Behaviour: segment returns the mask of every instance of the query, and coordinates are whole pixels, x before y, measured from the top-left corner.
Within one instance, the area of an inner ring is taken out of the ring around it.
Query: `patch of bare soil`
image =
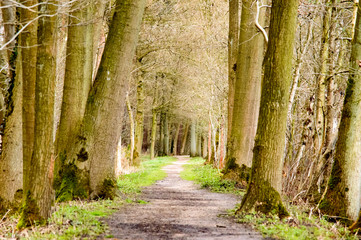
[[[181,179],[179,173],[183,170],[182,166],[190,159],[187,157],[179,156],[178,161],[163,168],[167,172],[168,176],[163,180],[151,186],[144,189],[141,199],[150,203],[146,204],[131,204],[126,206],[109,218],[104,220],[110,227],[110,234],[115,239],[262,239],[262,236],[254,231],[249,227],[241,224],[237,224],[234,220],[227,216],[227,209],[234,208],[235,204],[241,201],[236,196],[226,194],[213,193],[201,188],[192,182]]]

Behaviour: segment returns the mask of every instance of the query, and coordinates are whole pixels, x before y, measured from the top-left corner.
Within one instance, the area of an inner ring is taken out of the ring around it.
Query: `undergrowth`
[[[343,239],[354,240],[358,239],[357,235],[352,234],[347,227],[339,222],[328,222],[324,217],[308,214],[304,211],[301,210],[299,206],[287,206],[291,217],[280,220],[277,216],[271,215],[265,215],[258,212],[244,213],[239,213],[236,217],[238,222],[243,223],[251,224],[260,232],[266,237],[270,237],[275,239],[300,240],[318,239],[322,240],[333,239]],[[234,216],[235,210],[231,210],[230,214]]]
[[[94,239],[101,234],[105,233],[108,228],[100,219],[108,216],[121,208],[124,203],[148,204],[144,201],[139,199],[130,199],[135,194],[140,193],[142,187],[151,185],[156,181],[166,177],[166,173],[160,168],[176,160],[172,157],[163,157],[152,160],[146,157],[144,157],[139,171],[122,176],[118,179],[117,183],[122,194],[122,198],[117,198],[113,200],[104,200],[100,199],[96,201],[75,201],[60,203],[55,203],[54,212],[51,216],[46,226],[33,226],[20,232],[16,230],[16,225],[20,217],[19,214],[12,215],[6,214],[0,217],[0,239],[75,239]]]
[[[221,179],[222,175],[218,169],[216,169],[209,165],[204,165],[204,159],[199,157],[195,158],[192,158],[187,165],[184,165],[184,171],[182,171],[180,175],[183,179],[196,182],[196,183],[200,184],[202,188],[207,188],[214,192],[225,193],[234,193],[232,194],[242,195],[244,192],[240,190],[237,186],[235,181],[225,180]]]

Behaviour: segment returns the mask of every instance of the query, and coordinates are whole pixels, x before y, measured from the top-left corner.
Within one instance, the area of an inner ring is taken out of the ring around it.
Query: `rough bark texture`
[[[234,175],[227,172],[236,171],[243,165],[250,167],[252,163],[252,152],[254,143],[254,139],[256,132],[259,109],[261,89],[262,67],[262,61],[264,53],[264,38],[255,25],[255,20],[257,9],[257,4],[252,0],[242,1],[242,9],[239,42],[239,49],[237,63],[237,76],[235,86],[234,104],[233,113],[232,126],[228,140],[227,146],[228,146],[226,162],[226,175]],[[264,8],[260,14],[260,24],[264,24]]]
[[[27,27],[27,31],[23,31],[20,36],[20,44],[22,48],[21,52],[22,58],[22,75],[27,77],[23,79],[23,114],[22,112],[23,123],[22,127],[23,131],[23,157],[24,179],[24,189],[30,189],[27,185],[31,182],[25,181],[28,177],[27,174],[31,172],[29,171],[31,158],[33,150],[34,140],[35,116],[35,92],[37,52],[37,36],[38,22],[33,20],[37,17],[37,13],[24,8],[20,8],[20,19],[22,24],[26,24],[30,21],[34,21]],[[33,6],[39,2],[36,0],[25,1],[25,0],[21,2],[26,6]]]
[[[137,109],[135,117],[135,151],[138,152],[134,154],[139,155],[140,155],[142,151],[143,138],[144,120],[144,113],[145,109],[144,102],[145,101],[143,77],[141,73],[139,77],[138,75],[137,90]]]
[[[19,228],[27,226],[37,221],[42,222],[47,220],[51,212],[51,206],[54,197],[52,188],[54,164],[53,147],[54,136],[53,135],[54,106],[56,70],[56,45],[56,18],[50,16],[55,16],[58,1],[44,1],[39,9],[39,14],[47,14],[48,16],[39,19],[38,28],[38,43],[40,44],[37,49],[35,100],[35,126],[34,149],[30,164],[27,169],[23,171],[27,173],[24,177],[24,181],[28,183],[24,188],[24,204],[21,210],[21,218],[18,224]]]
[[[328,188],[326,194],[319,204],[319,208],[325,213],[329,215],[336,216],[347,217],[353,220],[357,219],[361,205],[360,201],[361,197],[361,180],[360,176],[361,168],[361,155],[359,149],[361,142],[361,135],[357,133],[361,132],[361,104],[359,100],[361,93],[360,61],[361,57],[361,5],[358,6],[357,18],[355,26],[355,32],[352,44],[352,50],[350,62],[350,74],[344,102],[336,149],[331,175],[328,184]]]
[[[243,199],[239,210],[246,211],[253,209],[266,213],[270,213],[277,214],[281,217],[288,216],[287,210],[284,207],[279,193],[282,189],[282,161],[286,129],[288,103],[289,97],[289,92],[292,76],[292,65],[293,47],[296,28],[296,22],[298,4],[299,0],[274,0],[271,13],[271,18],[268,49],[265,58],[265,67],[261,98],[261,103],[252,167],[251,177],[247,192]]]
[[[93,61],[93,25],[92,20],[93,14],[93,1],[90,1],[86,4],[78,1],[74,2],[70,11],[67,42],[67,52],[63,96],[59,126],[57,133],[56,144],[56,148],[57,160],[55,166],[56,180],[54,186],[57,191],[57,199],[61,201],[71,200],[74,198],[83,198],[87,196],[82,191],[78,192],[76,188],[80,184],[86,184],[86,180],[82,179],[80,172],[89,170],[89,166],[87,161],[82,167],[80,164],[75,164],[71,161],[65,162],[68,148],[73,144],[79,130],[84,113],[87,99],[92,83]],[[78,175],[80,179],[64,179],[72,175],[71,170],[79,170]]]
[[[0,215],[3,209],[5,211],[9,208],[16,211],[20,204],[22,198],[23,178],[23,165],[22,156],[23,152],[22,145],[22,83],[21,57],[21,53],[19,51],[17,55],[15,77],[13,84],[12,95],[13,109],[6,119],[6,126],[4,131],[4,135],[2,139],[2,150],[0,160],[0,184],[1,188],[0,195]]]
[[[229,24],[228,47],[228,81],[229,85],[228,90],[228,131],[230,134],[232,127],[232,122],[234,102],[234,91],[236,79],[237,63],[238,47],[239,25],[239,0],[229,0]]]
[[[104,51],[94,84],[91,90],[88,98],[81,131],[78,137],[78,141],[74,156],[80,161],[90,161],[90,189],[92,198],[99,197],[112,198],[114,195],[114,178],[115,154],[121,131],[121,124],[126,90],[129,77],[131,73],[132,63],[138,38],[138,34],[142,18],[145,5],[145,0],[117,0],[115,9]]]

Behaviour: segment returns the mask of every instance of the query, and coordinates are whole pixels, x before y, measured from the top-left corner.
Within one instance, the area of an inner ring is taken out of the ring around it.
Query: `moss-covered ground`
[[[161,170],[162,167],[176,160],[172,157],[167,157],[157,158],[150,161],[148,157],[143,157],[141,166],[138,171],[125,175],[121,176],[117,181],[121,196],[112,200],[82,201],[74,201],[61,203],[57,203],[54,207],[54,211],[46,226],[31,226],[30,228],[19,231],[16,230],[16,225],[19,220],[19,214],[10,215],[9,213],[0,216],[0,239],[94,239],[99,235],[105,233],[107,229],[106,225],[102,223],[101,218],[108,216],[118,210],[126,203],[132,203],[145,204],[148,203],[136,197],[141,191],[142,187],[150,185],[157,181],[166,177],[166,173]],[[106,236],[110,238],[113,236]]]
[[[331,222],[327,221],[327,217],[320,214],[316,210],[310,211],[310,208],[306,205],[285,205],[290,214],[290,217],[280,220],[277,216],[271,215],[265,215],[258,212],[244,213],[239,213],[236,217],[237,221],[241,223],[245,223],[250,225],[263,234],[264,237],[269,237],[275,239],[295,239],[306,240],[313,239],[317,240],[336,239],[350,239],[354,240],[359,239],[356,233],[351,233],[346,226],[339,222]],[[192,158],[187,165],[184,166],[185,170],[181,173],[181,177],[186,180],[194,181],[204,187],[216,192],[229,193],[243,195],[245,190],[239,189],[235,183],[227,180],[222,180],[222,173],[217,169],[215,169],[208,165],[204,165],[204,159],[200,158]],[[235,212],[239,207],[237,206],[234,210],[229,210],[229,214],[234,216]]]

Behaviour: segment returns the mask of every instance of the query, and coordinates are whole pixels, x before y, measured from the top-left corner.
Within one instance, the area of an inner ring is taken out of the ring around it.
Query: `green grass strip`
[[[209,165],[204,165],[204,159],[199,157],[193,158],[187,163],[189,164],[184,165],[184,171],[182,171],[180,175],[182,179],[193,181],[202,186],[200,187],[209,189],[214,192],[225,193],[230,193],[239,195],[243,195],[243,191],[242,191],[236,187],[236,181],[224,180],[221,177],[222,175],[218,169],[216,169]]]

